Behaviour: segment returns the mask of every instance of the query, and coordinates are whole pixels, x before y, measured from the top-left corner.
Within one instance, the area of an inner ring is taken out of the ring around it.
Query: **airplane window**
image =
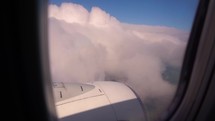
[[[113,121],[156,121],[162,119],[173,99],[179,83],[179,78],[184,56],[198,3],[198,0],[188,0],[174,1],[170,0],[158,1],[154,0],[132,1],[126,0],[122,1],[106,0],[94,0],[90,1],[78,0],[50,0],[48,5],[49,37],[49,46],[51,71],[57,111],[59,116],[59,120],[79,120],[88,121],[92,120]]]

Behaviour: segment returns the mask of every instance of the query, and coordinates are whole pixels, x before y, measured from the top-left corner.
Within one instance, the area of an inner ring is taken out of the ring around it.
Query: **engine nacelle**
[[[54,83],[54,91],[56,104],[56,108],[58,115],[60,121],[146,121],[146,117],[142,106],[140,101],[135,94],[129,87],[122,83],[109,81],[98,81],[90,84],[72,83]]]

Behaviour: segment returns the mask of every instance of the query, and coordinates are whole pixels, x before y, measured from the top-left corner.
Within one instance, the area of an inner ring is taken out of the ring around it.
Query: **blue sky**
[[[198,3],[198,0],[50,0],[49,3],[59,5],[63,2],[70,2],[80,4],[90,11],[92,6],[96,6],[99,7],[111,15],[115,17],[120,21],[126,23],[139,24],[152,25],[167,26],[176,28],[187,31],[190,31],[195,14]]]

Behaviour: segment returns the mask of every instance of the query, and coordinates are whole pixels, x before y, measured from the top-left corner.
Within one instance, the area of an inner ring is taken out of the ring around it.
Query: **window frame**
[[[7,58],[9,63],[13,59],[14,67],[9,67],[14,71],[8,73],[16,75],[10,80],[18,87],[14,87],[14,93],[18,95],[18,99],[13,98],[17,100],[17,103],[9,105],[16,105],[22,113],[19,118],[22,119],[32,120],[49,121],[57,121],[57,118],[51,84],[49,67],[48,44],[47,30],[48,26],[47,21],[47,12],[48,0],[24,0],[18,4],[19,24],[19,28],[10,31],[16,32],[19,31],[20,44],[14,47],[8,47],[11,49],[9,53],[16,51],[12,56],[16,57],[19,53],[19,59],[14,58]],[[214,114],[204,114],[205,111],[209,112],[213,110],[215,97],[212,95],[215,89],[214,64],[215,49],[213,32],[215,27],[213,23],[214,17],[215,0],[200,0],[189,41],[186,51],[184,60],[178,89],[173,102],[168,111],[169,115],[164,116],[164,120],[177,121],[183,121],[194,120],[199,121],[208,119],[208,115],[212,116]],[[19,83],[15,82],[19,79]],[[205,60],[201,57],[207,58]],[[11,34],[9,30],[8,34]],[[210,108],[210,110],[206,109]]]

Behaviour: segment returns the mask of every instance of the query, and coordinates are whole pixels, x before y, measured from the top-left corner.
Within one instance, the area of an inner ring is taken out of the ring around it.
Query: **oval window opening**
[[[181,69],[183,62],[184,56],[198,3],[198,0],[184,1],[172,1],[168,0],[164,1],[156,1],[152,0],[148,1],[118,1],[108,0],[102,1],[98,0],[90,1],[77,1],[79,0],[64,1],[50,0],[48,5],[49,39],[50,64],[55,99],[59,120],[104,121],[158,121],[165,113],[172,101],[178,86]]]

